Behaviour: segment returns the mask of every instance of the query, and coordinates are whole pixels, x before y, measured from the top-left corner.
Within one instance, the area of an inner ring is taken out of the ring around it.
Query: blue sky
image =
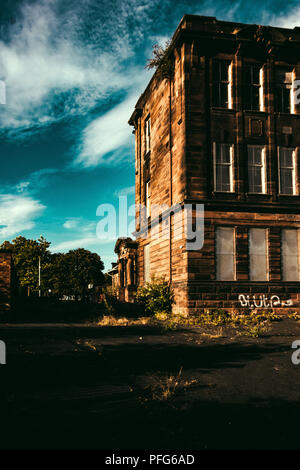
[[[128,204],[134,203],[134,137],[127,123],[135,103],[152,75],[144,67],[155,43],[163,44],[173,33],[185,13],[214,16],[218,19],[287,27],[300,26],[300,7],[298,1],[237,1],[115,0],[0,0],[0,79],[6,83],[6,105],[0,105],[0,242],[22,235],[33,239],[42,235],[52,242],[51,251],[65,251],[81,247],[100,253],[107,270],[115,259],[113,251],[115,240],[99,240],[96,235],[96,227],[99,219],[96,214],[98,205],[110,203],[118,210],[119,194],[128,195]]]

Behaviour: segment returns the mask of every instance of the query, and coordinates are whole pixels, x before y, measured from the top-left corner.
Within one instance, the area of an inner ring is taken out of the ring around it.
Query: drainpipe
[[[169,178],[169,198],[170,210],[172,207],[173,203],[173,199],[172,174],[173,176],[172,169],[172,87],[171,78],[169,78],[169,135],[169,173],[170,177]],[[172,221],[173,217],[170,213],[170,220],[169,243],[169,275],[170,283],[172,283]]]

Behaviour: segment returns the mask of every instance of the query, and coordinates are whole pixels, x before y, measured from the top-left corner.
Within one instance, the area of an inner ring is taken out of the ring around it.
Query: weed
[[[174,398],[182,392],[185,392],[187,388],[194,384],[195,384],[199,381],[195,379],[188,380],[184,380],[182,376],[182,366],[177,374],[166,374],[168,375],[156,374],[148,375],[148,379],[150,382],[143,390],[143,394],[140,398],[141,403],[156,402],[171,402],[173,398]]]

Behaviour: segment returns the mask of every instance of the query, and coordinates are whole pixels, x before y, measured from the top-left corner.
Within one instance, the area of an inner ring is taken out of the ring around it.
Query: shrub
[[[154,277],[144,286],[139,288],[136,294],[136,298],[137,302],[143,305],[147,315],[152,315],[163,312],[169,314],[172,310],[172,305],[174,302],[174,296],[173,291],[168,281],[162,278]]]

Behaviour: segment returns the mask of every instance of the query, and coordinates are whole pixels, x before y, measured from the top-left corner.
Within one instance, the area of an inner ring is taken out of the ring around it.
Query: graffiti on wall
[[[269,297],[268,295],[251,295],[239,294],[238,298],[241,306],[251,308],[264,308],[283,307],[292,306],[293,304],[292,299],[285,300],[281,300],[278,295],[273,295]]]

